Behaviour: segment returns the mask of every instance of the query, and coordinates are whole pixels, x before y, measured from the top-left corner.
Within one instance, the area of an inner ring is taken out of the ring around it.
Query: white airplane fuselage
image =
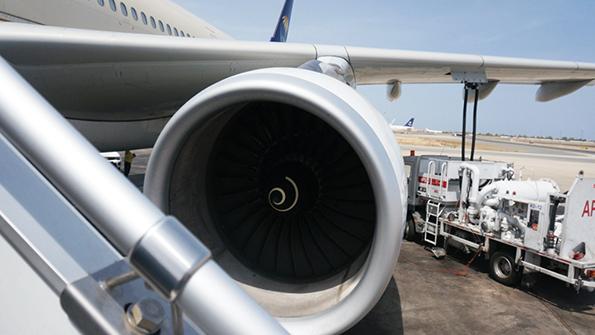
[[[229,36],[203,20],[195,16],[176,4],[169,1],[157,0],[127,0],[123,1],[107,0],[0,0],[0,21],[18,22],[84,29],[136,33],[220,39],[229,39]]]
[[[72,64],[66,66],[56,65],[47,68],[55,79],[54,83],[36,83],[36,87],[46,87],[46,91],[50,92],[56,106],[71,122],[80,131],[101,151],[132,149],[152,146],[158,135],[178,107],[190,97],[213,82],[212,76],[205,74],[204,81],[196,77],[191,84],[180,82],[179,86],[159,87],[158,80],[160,75],[157,67],[153,78],[144,73],[148,81],[155,82],[155,90],[163,91],[168,90],[180,92],[180,100],[171,105],[165,105],[155,100],[151,92],[138,92],[131,88],[119,86],[120,81],[113,81],[116,70],[112,64],[99,64],[95,67],[89,66],[89,71],[78,79],[70,71]],[[170,36],[173,38],[190,40],[194,38],[230,40],[228,35],[174,3],[169,1],[157,0],[127,0],[123,1],[101,0],[0,0],[0,22],[13,22],[81,29]],[[94,97],[92,93],[87,96],[71,96],[69,85],[79,86],[88,86],[91,93],[95,82],[114,86],[113,92],[110,96]],[[68,77],[68,85],[63,84],[62,77]],[[26,74],[27,69],[20,69],[21,73]],[[93,108],[80,108],[91,104]]]

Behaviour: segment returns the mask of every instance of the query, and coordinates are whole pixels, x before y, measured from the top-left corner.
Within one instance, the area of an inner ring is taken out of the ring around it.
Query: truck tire
[[[515,257],[510,252],[502,251],[496,251],[490,258],[490,264],[489,273],[491,278],[502,284],[509,286],[515,286],[520,282],[522,274],[522,270],[518,268],[515,264]]]
[[[407,241],[415,241],[416,239],[416,234],[415,223],[413,219],[414,218],[409,218],[405,227],[405,232],[404,236]]]

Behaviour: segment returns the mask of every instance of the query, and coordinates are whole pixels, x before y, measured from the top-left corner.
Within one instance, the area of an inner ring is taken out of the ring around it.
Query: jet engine
[[[184,105],[170,120],[157,140],[149,162],[145,182],[145,193],[166,212],[177,217],[212,250],[214,259],[257,301],[279,320],[292,333],[339,333],[352,326],[367,314],[380,298],[392,276],[399,252],[406,211],[406,182],[400,150],[386,122],[373,106],[348,85],[322,74],[302,69],[270,68],[243,73],[226,79],[202,91]]]

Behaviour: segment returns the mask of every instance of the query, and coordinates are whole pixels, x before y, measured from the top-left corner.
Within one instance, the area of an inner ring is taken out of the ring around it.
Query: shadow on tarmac
[[[533,287],[529,288],[521,288],[524,292],[540,300],[542,303],[551,305],[564,311],[587,315],[595,317],[593,310],[595,306],[595,294],[584,290],[584,289],[577,293],[574,287],[565,285],[558,280],[548,276],[540,274],[535,274],[535,283]]]
[[[577,292],[573,286],[567,285],[559,280],[540,273],[525,273],[523,276],[523,282],[515,288],[537,299],[544,305],[554,307],[563,311],[591,316],[595,316],[593,309],[595,306],[595,294],[584,289]],[[447,253],[447,257],[467,266],[476,272],[489,273],[489,261],[482,257],[478,257],[469,263],[473,256],[473,253],[465,253],[458,249],[449,247]],[[423,246],[423,243],[416,241],[416,244]],[[526,282],[530,282],[530,285],[525,285]]]
[[[363,334],[368,335],[372,334],[387,335],[399,335],[403,334],[403,324],[400,295],[394,278],[393,276],[385,292],[375,307],[371,310],[369,314],[351,329],[344,333],[344,335],[356,335]]]

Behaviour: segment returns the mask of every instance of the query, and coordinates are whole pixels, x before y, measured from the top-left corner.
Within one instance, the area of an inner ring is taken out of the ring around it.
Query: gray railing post
[[[286,333],[282,326],[253,300],[211,259],[209,250],[181,224],[173,218],[166,216],[104,159],[100,156],[95,148],[78,132],[15,71],[4,59],[0,58],[0,131],[93,225],[121,254],[127,257],[132,267],[159,292],[170,301],[176,303],[191,320],[209,334],[271,334]],[[64,159],[64,153],[78,162],[74,165],[71,159]]]

